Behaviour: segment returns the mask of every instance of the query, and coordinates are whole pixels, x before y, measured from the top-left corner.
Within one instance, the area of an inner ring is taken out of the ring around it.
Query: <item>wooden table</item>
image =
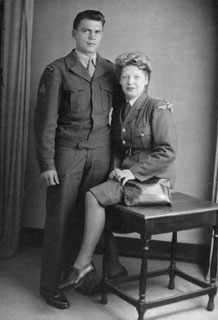
[[[208,311],[214,310],[214,298],[217,292],[216,280],[217,264],[217,250],[218,228],[218,204],[198,198],[182,193],[177,192],[172,194],[172,206],[159,206],[127,207],[120,204],[110,207],[109,211],[118,213],[125,214],[131,224],[137,226],[137,230],[140,234],[141,246],[142,254],[140,275],[126,277],[113,280],[108,280],[109,234],[109,214],[107,220],[105,234],[105,248],[103,258],[103,274],[101,304],[107,304],[107,291],[111,291],[122,299],[134,306],[138,312],[138,320],[142,320],[147,309],[153,308],[209,294],[209,300],[207,306]],[[198,279],[180,270],[176,266],[176,255],[177,231],[185,230],[202,227],[208,225],[214,227],[214,243],[210,275],[210,283]],[[175,285],[174,281],[176,275],[200,287],[200,289],[166,298],[146,301],[146,290],[148,278],[165,275],[166,273],[169,277],[169,289],[174,289]],[[171,255],[169,268],[150,272],[147,271],[149,244],[152,235],[165,233],[172,232]],[[139,286],[139,297],[137,300],[117,287],[121,284],[125,283],[138,280]]]

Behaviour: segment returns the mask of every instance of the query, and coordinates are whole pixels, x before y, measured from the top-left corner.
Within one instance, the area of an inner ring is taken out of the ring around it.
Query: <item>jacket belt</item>
[[[129,156],[133,156],[132,155],[140,152],[143,150],[140,148],[135,148],[129,147],[125,149],[125,154]]]

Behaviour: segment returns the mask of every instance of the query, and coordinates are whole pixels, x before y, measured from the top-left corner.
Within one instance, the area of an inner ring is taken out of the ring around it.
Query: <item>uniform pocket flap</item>
[[[107,82],[102,81],[101,83],[100,81],[100,86],[102,90],[111,91],[113,90],[112,84]]]

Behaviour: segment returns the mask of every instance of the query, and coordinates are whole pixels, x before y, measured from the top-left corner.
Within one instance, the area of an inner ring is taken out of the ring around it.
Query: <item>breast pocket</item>
[[[145,126],[147,127],[142,127],[134,129],[133,127],[132,132],[132,139],[133,145],[137,148],[141,148],[150,149],[151,147],[151,130],[149,126]]]
[[[75,86],[70,87],[72,86],[66,85],[64,87],[64,92],[63,96],[67,98],[68,102],[71,112],[75,113],[82,113],[86,111],[89,105],[89,101],[90,97],[88,97],[88,92],[85,87],[77,84],[75,84]]]
[[[101,106],[103,111],[108,112],[109,112],[112,106],[113,93],[113,89],[111,84],[107,82],[103,82],[103,80],[100,84],[101,92]]]

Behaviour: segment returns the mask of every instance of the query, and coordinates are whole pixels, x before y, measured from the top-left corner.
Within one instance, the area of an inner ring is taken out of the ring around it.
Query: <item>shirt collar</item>
[[[76,49],[75,50],[76,54],[78,58],[85,67],[86,68],[88,67],[88,63],[90,59],[91,58],[93,62],[94,66],[96,66],[96,62],[97,56],[96,52],[92,57],[90,57],[82,53]]]
[[[137,97],[126,102],[129,102],[131,106],[132,107],[135,102],[139,97],[138,95]]]

